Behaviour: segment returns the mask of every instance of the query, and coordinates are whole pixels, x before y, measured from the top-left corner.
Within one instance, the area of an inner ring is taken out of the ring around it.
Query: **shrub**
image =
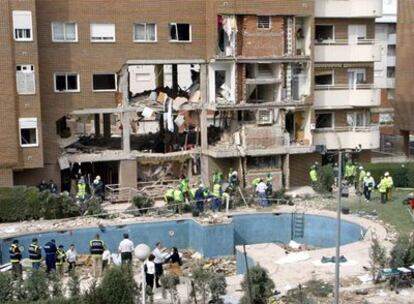
[[[0,272],[0,303],[3,303],[9,301],[13,299],[13,288],[14,290],[12,275],[11,277],[10,273]]]
[[[27,300],[32,301],[44,300],[49,298],[49,288],[47,276],[45,272],[38,270],[32,272],[24,283],[24,290]]]
[[[254,266],[246,273],[241,284],[242,288],[245,292],[241,300],[241,304],[266,304],[268,300],[273,294],[273,290],[275,287],[274,282],[270,278],[266,270],[260,266]],[[252,302],[250,303],[249,296],[249,276],[250,278],[250,282]]]
[[[390,254],[391,257],[390,266],[394,268],[401,267],[408,267],[414,264],[414,236],[409,237],[405,235],[399,237]]]
[[[371,172],[372,175],[377,183],[379,183],[381,177],[384,173],[388,171],[393,178],[394,186],[399,187],[407,187],[414,188],[414,163],[378,163],[376,164],[364,164],[365,170]]]
[[[72,297],[78,297],[80,294],[80,282],[78,274],[77,275],[76,271],[71,271],[70,276],[68,283],[69,296]]]
[[[208,284],[211,295],[212,300],[211,303],[222,303],[222,301],[219,297],[226,294],[226,288],[227,286],[225,276],[221,273],[211,273]]]
[[[46,192],[41,194],[42,199],[42,203],[43,217],[46,219],[58,219],[77,216],[81,215],[80,208],[74,201],[72,198],[67,195],[63,194],[58,195]]]
[[[132,304],[136,303],[137,294],[137,287],[133,277],[132,269],[129,267],[116,266],[108,269],[108,270],[105,274],[100,286],[98,288],[99,297],[105,301],[100,304],[110,304],[114,303],[123,304]]]
[[[163,288],[163,297],[166,298],[165,291],[169,291],[168,292],[170,296],[170,303],[172,304],[176,303],[177,297],[178,297],[177,286],[179,283],[179,277],[175,274],[167,274],[163,276],[162,276],[160,280]]]
[[[377,235],[373,235],[371,246],[369,252],[370,260],[371,272],[374,282],[378,282],[380,273],[381,270],[386,267],[387,261],[386,251],[385,247],[381,246],[376,236]]]
[[[91,215],[102,214],[104,211],[101,205],[101,200],[96,198],[91,198],[85,202],[83,213],[83,215]]]
[[[31,187],[15,187],[13,188],[0,188],[0,222],[9,222],[20,221],[30,219],[37,219],[41,217],[41,211],[39,197],[39,193],[37,188]]]
[[[154,201],[150,198],[148,196],[141,194],[137,194],[133,199],[133,203],[134,205],[137,209],[150,208],[154,206]],[[147,213],[148,209],[143,209],[145,210],[140,210],[140,213],[143,214]]]

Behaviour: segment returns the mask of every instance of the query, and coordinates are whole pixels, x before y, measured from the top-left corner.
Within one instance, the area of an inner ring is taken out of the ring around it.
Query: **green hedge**
[[[364,164],[365,170],[370,172],[378,184],[380,180],[380,177],[384,175],[385,172],[389,172],[393,179],[395,187],[414,188],[414,163],[378,163],[374,164]]]

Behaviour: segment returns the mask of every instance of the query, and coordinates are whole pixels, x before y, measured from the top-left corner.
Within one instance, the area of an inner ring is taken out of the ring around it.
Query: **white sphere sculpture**
[[[136,246],[135,251],[134,250],[135,255],[139,260],[143,261],[147,259],[151,253],[151,250],[149,246],[145,244],[138,244],[140,245]]]

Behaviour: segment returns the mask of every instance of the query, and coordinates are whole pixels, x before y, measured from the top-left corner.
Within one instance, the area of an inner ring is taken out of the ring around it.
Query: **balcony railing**
[[[334,40],[315,40],[315,45],[346,45],[350,44],[349,41],[349,39],[336,39]],[[355,44],[351,44],[354,45],[372,45],[376,43],[376,40],[374,39],[358,39]]]
[[[344,39],[340,40],[338,39],[336,40],[326,40],[317,42],[315,46],[315,62],[372,62],[380,60],[380,48],[378,44],[376,44],[375,40],[370,39],[366,39],[355,41],[355,44],[351,43],[348,39]]]

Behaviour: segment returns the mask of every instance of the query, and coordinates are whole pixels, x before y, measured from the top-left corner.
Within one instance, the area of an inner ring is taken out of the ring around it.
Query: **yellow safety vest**
[[[220,184],[215,184],[213,187],[213,196],[220,198],[221,196],[221,188]]]
[[[312,169],[309,173],[310,178],[312,182],[316,182],[318,181],[317,172],[315,169]]]

